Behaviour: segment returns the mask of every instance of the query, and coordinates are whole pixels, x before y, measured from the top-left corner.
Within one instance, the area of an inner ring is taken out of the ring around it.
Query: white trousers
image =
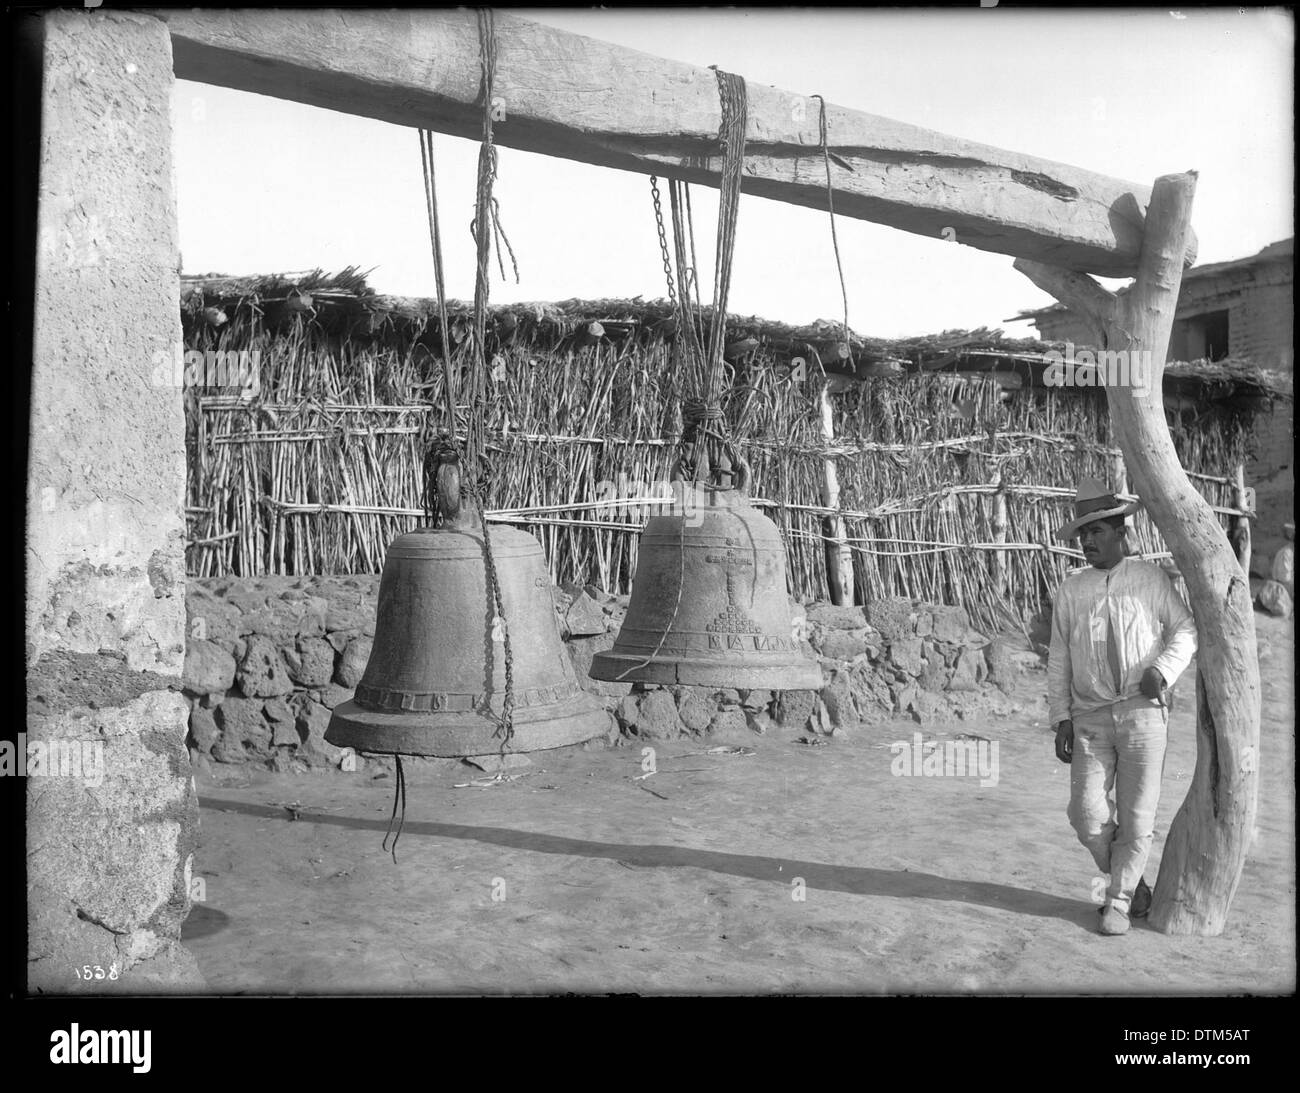
[[[1136,884],[1142,878],[1151,847],[1167,742],[1168,710],[1142,696],[1074,717],[1074,743],[1071,767],[1071,796],[1068,815],[1081,843],[1090,850],[1100,872],[1111,876],[1105,900],[1127,914]]]

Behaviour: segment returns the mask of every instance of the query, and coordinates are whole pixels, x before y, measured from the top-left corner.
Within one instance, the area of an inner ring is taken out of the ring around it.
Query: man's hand
[[[1072,760],[1074,741],[1074,730],[1072,720],[1067,719],[1057,724],[1056,729],[1055,749],[1057,758],[1063,763],[1070,764]]]
[[[1166,683],[1160,672],[1153,667],[1149,667],[1145,671],[1140,684],[1140,692],[1146,697],[1165,706],[1164,693],[1166,689]]]

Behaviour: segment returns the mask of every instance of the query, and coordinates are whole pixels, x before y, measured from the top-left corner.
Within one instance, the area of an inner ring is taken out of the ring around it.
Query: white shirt
[[[1167,575],[1156,565],[1127,557],[1107,571],[1095,567],[1067,576],[1058,590],[1054,606],[1048,670],[1049,725],[1054,726],[1062,721],[1140,695],[1140,683],[1146,668],[1155,667],[1170,687],[1187,667],[1196,650],[1197,638],[1194,618]],[[1107,655],[1107,623],[1114,631],[1122,684],[1117,691]]]

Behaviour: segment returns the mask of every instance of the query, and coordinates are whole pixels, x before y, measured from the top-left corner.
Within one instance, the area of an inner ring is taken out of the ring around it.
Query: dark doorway
[[[1230,348],[1229,327],[1229,311],[1225,309],[1206,313],[1176,321],[1171,335],[1169,360],[1192,361],[1206,359],[1214,362],[1229,357]]]

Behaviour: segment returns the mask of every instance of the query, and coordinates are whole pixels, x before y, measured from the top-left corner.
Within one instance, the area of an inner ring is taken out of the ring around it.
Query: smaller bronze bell
[[[739,490],[695,493],[704,503],[694,511],[684,504],[679,512],[652,517],[640,537],[638,561],[628,611],[612,650],[595,655],[589,674],[597,680],[778,690],[819,689],[823,684],[821,667],[805,653],[801,638],[795,634],[786,587],[785,547],[776,525],[753,508],[744,495],[743,482]]]

